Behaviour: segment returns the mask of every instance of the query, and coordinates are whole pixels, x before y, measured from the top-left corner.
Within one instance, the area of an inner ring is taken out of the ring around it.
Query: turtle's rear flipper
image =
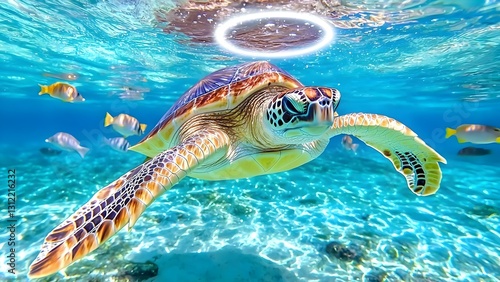
[[[130,171],[109,185],[97,192],[92,199],[80,208],[71,216],[49,233],[42,246],[39,255],[31,265],[28,274],[30,278],[43,277],[54,273],[64,268],[94,250],[128,223],[130,229],[145,209],[150,204],[159,196],[186,176],[188,172],[209,156],[218,151],[227,149],[228,139],[226,135],[218,131],[206,130],[188,139],[181,144],[156,156]]]
[[[377,150],[392,162],[396,170],[405,176],[409,189],[414,193],[418,195],[423,196],[434,194],[439,188],[442,176],[441,170],[439,166],[439,162],[446,163],[446,160],[430,147],[423,142],[415,133],[403,124],[396,120],[382,115],[357,113],[336,117],[334,123],[330,131],[331,136],[343,133],[355,136],[364,142],[369,146]]]

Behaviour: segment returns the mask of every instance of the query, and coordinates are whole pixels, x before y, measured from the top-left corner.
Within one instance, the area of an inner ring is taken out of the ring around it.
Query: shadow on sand
[[[286,270],[283,266],[276,264],[257,255],[245,254],[240,249],[226,247],[214,252],[196,253],[170,253],[165,255],[154,262],[159,266],[158,281],[181,281],[185,282],[204,281],[238,281],[242,282],[247,281],[271,281],[275,282],[280,281],[298,281],[295,275]]]

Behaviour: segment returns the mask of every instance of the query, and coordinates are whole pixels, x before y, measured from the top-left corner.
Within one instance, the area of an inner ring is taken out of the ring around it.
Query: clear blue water
[[[130,232],[121,231],[96,251],[66,269],[66,276],[57,273],[44,281],[87,281],[92,277],[108,281],[116,274],[119,263],[154,261],[160,269],[155,281],[379,281],[383,272],[387,281],[497,281],[500,276],[499,182],[499,144],[476,145],[493,151],[489,156],[457,157],[457,151],[471,144],[458,144],[455,138],[444,139],[444,129],[466,123],[488,124],[499,127],[500,84],[500,5],[498,1],[421,1],[351,1],[343,6],[351,15],[330,21],[336,27],[336,39],[327,48],[301,57],[269,60],[293,75],[306,85],[320,85],[338,88],[343,93],[339,114],[359,111],[378,113],[394,117],[407,125],[449,161],[443,168],[442,188],[432,197],[416,197],[406,187],[404,180],[380,154],[362,144],[357,156],[341,148],[341,136],[334,137],[325,153],[316,160],[289,172],[234,181],[210,182],[187,178],[151,205]],[[204,76],[220,68],[254,59],[230,53],[214,44],[188,43],[184,34],[163,32],[153,15],[161,8],[169,9],[176,4],[166,1],[30,1],[8,0],[0,3],[0,133],[0,166],[7,180],[7,169],[15,169],[17,180],[17,275],[10,275],[4,259],[9,252],[7,232],[0,233],[1,281],[27,281],[27,268],[37,255],[45,235],[83,204],[98,190],[140,163],[144,158],[135,152],[120,153],[100,145],[99,136],[116,137],[117,133],[103,126],[105,113],[129,113],[148,125],[150,130],[182,93]],[[47,75],[77,73],[78,79],[68,82],[77,87],[87,101],[70,105],[46,96],[38,96],[39,84],[49,84],[61,80]],[[91,150],[84,159],[69,151],[55,156],[42,155],[38,149],[49,146],[43,141],[58,131],[69,132]],[[324,248],[332,241],[359,245],[364,257],[360,262],[347,262],[328,255]],[[343,28],[340,23],[382,14],[386,16],[384,23],[362,25],[358,28]],[[143,100],[123,99],[124,87],[143,89]],[[7,225],[7,211],[5,203],[2,207],[2,228]],[[130,137],[129,142],[134,145],[141,137]]]

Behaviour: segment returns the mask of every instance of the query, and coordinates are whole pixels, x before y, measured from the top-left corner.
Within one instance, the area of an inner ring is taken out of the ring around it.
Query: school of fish
[[[147,124],[141,124],[135,117],[122,113],[114,117],[106,113],[104,125],[106,127],[111,125],[113,129],[123,137],[110,138],[102,137],[102,144],[108,146],[112,149],[121,152],[127,152],[131,144],[124,138],[135,135],[139,136],[144,134]],[[84,102],[85,98],[80,94],[75,86],[64,82],[56,82],[50,85],[45,85],[39,84],[40,88],[39,95],[47,94],[54,98],[58,99],[65,102]],[[44,141],[62,150],[67,151],[72,151],[78,153],[83,159],[90,149],[85,147],[81,146],[79,141],[71,134],[64,132],[58,132]],[[75,74],[57,74],[43,73],[43,76],[52,77],[69,80],[76,80],[79,76]],[[41,148],[40,152],[45,155],[57,155],[62,151],[58,151],[48,148]]]

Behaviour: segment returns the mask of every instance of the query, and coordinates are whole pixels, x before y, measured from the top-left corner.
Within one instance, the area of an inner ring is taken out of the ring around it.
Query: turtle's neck
[[[242,140],[245,140],[250,145],[255,147],[262,151],[271,151],[284,148],[288,146],[287,144],[277,142],[275,134],[269,130],[265,122],[265,114],[272,99],[287,89],[283,87],[274,86],[263,89],[250,97],[235,110],[241,113],[244,123],[242,123],[241,130]]]
[[[282,87],[274,86],[264,89],[252,94],[234,109],[197,115],[184,123],[180,131],[180,139],[183,139],[205,128],[216,128],[221,130],[227,134],[231,140],[233,144],[244,142],[249,145],[265,151],[286,148],[287,144],[277,144],[276,136],[265,127],[264,115],[271,100],[277,95],[287,89]]]

